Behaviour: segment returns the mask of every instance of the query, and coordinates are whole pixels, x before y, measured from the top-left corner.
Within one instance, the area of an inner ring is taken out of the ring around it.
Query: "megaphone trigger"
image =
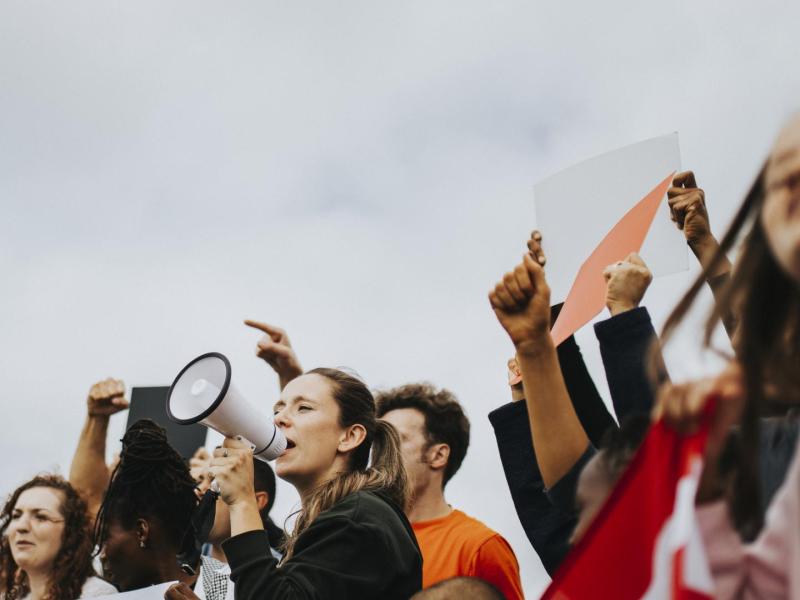
[[[241,436],[236,436],[236,439],[244,444],[249,448],[251,452],[256,453],[257,446],[245,438]]]

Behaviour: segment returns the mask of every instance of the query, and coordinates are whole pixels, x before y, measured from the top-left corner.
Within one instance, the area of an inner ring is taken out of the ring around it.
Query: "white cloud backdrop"
[[[706,191],[715,229],[721,232],[763,159],[778,125],[799,103],[797,4],[786,2],[440,2],[63,2],[6,0],[0,4],[0,224],[2,415],[3,494],[40,470],[66,470],[83,420],[85,392],[94,380],[113,375],[132,385],[167,384],[186,361],[203,351],[218,350],[230,355],[241,390],[268,403],[275,397],[276,380],[252,354],[256,335],[240,323],[246,317],[267,320],[287,328],[306,366],[347,364],[377,388],[425,379],[456,392],[473,422],[472,444],[465,465],[447,489],[449,501],[506,535],[518,555],[528,596],[538,595],[548,581],[513,512],[486,413],[508,399],[503,363],[512,350],[485,301],[490,286],[521,257],[532,223],[532,185],[538,180],[589,155],[678,129],[684,166],[694,169]],[[645,299],[658,324],[689,282],[689,273],[656,280]],[[578,336],[600,386],[605,386],[591,329]],[[297,504],[293,489],[280,485],[275,513],[279,520]],[[114,418],[113,437],[120,437],[124,419]],[[694,372],[683,364],[671,364],[677,372]]]

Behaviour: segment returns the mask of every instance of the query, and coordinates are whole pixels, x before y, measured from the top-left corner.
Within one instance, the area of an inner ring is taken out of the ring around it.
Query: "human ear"
[[[257,491],[255,495],[257,505],[259,512],[264,509],[267,505],[269,501],[269,496],[267,492],[263,491]]]
[[[135,526],[135,532],[137,537],[139,548],[146,548],[148,545],[150,533],[150,525],[148,521],[143,519],[138,519]]]
[[[344,453],[352,451],[362,443],[364,442],[367,433],[365,427],[360,424],[354,424],[347,428],[340,439],[338,447],[338,451]]]
[[[449,445],[442,443],[438,443],[430,446],[427,452],[428,456],[427,462],[432,469],[444,469],[448,463],[450,451]]]

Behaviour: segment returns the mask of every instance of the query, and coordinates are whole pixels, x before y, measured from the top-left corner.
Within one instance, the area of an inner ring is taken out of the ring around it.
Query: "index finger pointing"
[[[281,329],[276,327],[265,323],[253,320],[245,319],[244,324],[248,326],[256,329],[268,334],[277,342],[286,333]]]

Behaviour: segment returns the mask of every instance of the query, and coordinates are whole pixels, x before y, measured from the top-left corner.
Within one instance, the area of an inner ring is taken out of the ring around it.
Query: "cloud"
[[[122,375],[130,385],[167,384],[182,364],[201,352],[217,348],[231,356],[242,391],[268,402],[275,394],[274,379],[252,356],[254,336],[239,323],[245,317],[265,318],[288,327],[306,365],[350,365],[377,387],[424,379],[455,390],[473,421],[473,439],[467,462],[448,488],[448,500],[501,531],[516,550],[529,596],[547,581],[512,511],[486,413],[507,400],[503,366],[512,349],[489,309],[485,293],[519,258],[533,223],[531,196],[534,182],[584,157],[664,132],[680,131],[684,163],[706,188],[715,228],[723,228],[762,159],[781,120],[798,102],[796,6],[677,2],[668,5],[519,2],[289,3],[94,3],[9,2],[0,6],[0,206],[0,268],[6,284],[0,299],[5,426],[0,452],[15,457],[4,470],[8,487],[55,463],[66,469],[82,422],[85,392],[96,378]],[[689,281],[686,273],[655,282],[646,300],[659,323]],[[603,374],[590,329],[578,335],[591,368],[602,386]],[[279,522],[297,500],[293,490],[282,484],[276,511]]]

